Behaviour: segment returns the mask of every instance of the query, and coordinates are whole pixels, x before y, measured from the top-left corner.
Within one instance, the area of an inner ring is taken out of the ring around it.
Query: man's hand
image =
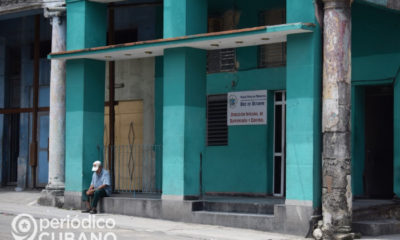
[[[91,189],[89,189],[86,193],[86,195],[93,195],[95,191],[92,187]]]

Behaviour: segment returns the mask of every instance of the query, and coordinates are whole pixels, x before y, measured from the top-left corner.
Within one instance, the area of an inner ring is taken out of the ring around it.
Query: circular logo
[[[229,109],[230,108],[235,108],[237,104],[237,97],[234,95],[229,95],[228,100]]]
[[[15,217],[14,218],[11,224],[11,233],[15,240],[32,240],[36,237],[37,231],[37,224],[35,220],[32,215],[26,214],[20,214]]]

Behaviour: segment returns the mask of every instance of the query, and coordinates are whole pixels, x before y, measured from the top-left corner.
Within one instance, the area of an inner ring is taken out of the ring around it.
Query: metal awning
[[[315,25],[311,23],[293,23],[280,25],[265,26],[235,30],[211,33],[193,35],[175,38],[161,39],[138,42],[98,47],[49,54],[49,59],[62,59],[66,60],[75,59],[91,59],[107,61],[141,58],[160,56],[164,55],[164,49],[187,47],[208,50],[212,50],[253,46],[283,42],[287,41],[287,35],[313,32]]]

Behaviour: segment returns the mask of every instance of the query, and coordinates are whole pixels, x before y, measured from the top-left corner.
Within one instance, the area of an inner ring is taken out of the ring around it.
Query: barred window
[[[236,70],[236,48],[231,48],[229,49],[224,49],[214,50],[208,51],[207,56],[207,73],[230,72]],[[208,32],[217,32],[226,30],[230,30],[230,28],[233,28],[232,24],[227,24],[224,20],[225,16],[220,17],[210,17],[208,20]]]
[[[207,146],[223,146],[228,145],[228,137],[227,114],[227,94],[220,94],[218,95],[209,95],[207,98]]]
[[[231,48],[229,49],[225,49],[208,51],[207,56],[207,73],[228,72],[235,71],[236,69],[236,50],[235,48]]]
[[[286,66],[286,43],[273,43],[275,44],[270,44],[259,46],[259,59],[258,64],[260,68],[278,67],[282,66]],[[260,13],[260,25],[273,25],[284,24],[286,21],[286,16],[285,9],[272,9],[270,10],[264,11]]]

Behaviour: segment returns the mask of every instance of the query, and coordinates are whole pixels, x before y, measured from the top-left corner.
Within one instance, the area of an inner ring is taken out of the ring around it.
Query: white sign
[[[232,92],[228,93],[228,110],[227,123],[229,126],[236,125],[265,125],[267,122],[267,90],[260,90],[258,91],[252,91]]]

